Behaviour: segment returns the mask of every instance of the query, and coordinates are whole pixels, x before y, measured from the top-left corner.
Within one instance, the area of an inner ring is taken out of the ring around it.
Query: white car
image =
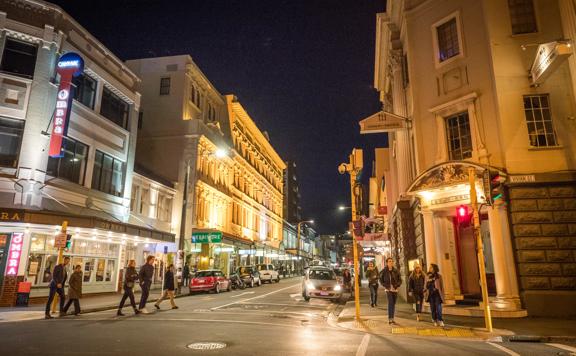
[[[277,283],[280,281],[279,272],[275,269],[273,265],[269,264],[258,264],[257,267],[260,274],[260,278],[262,282],[267,282],[272,283],[273,281]]]

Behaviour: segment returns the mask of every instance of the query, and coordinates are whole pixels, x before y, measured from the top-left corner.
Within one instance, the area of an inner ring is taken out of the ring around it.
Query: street
[[[187,355],[199,353],[222,355],[379,355],[387,352],[404,355],[434,352],[443,355],[517,355],[568,355],[576,351],[574,347],[560,345],[565,348],[538,343],[499,343],[468,339],[453,339],[441,337],[416,337],[393,335],[383,336],[342,329],[333,322],[334,318],[342,309],[343,305],[321,300],[304,301],[300,295],[300,284],[298,279],[292,278],[277,284],[266,284],[260,287],[217,294],[201,294],[176,299],[179,309],[171,311],[168,301],[161,305],[162,310],[153,312],[149,315],[131,315],[128,307],[124,309],[126,316],[117,318],[114,310],[85,314],[78,317],[69,316],[52,320],[40,320],[5,323],[0,324],[2,339],[0,355],[111,354],[142,354],[151,355],[170,354]],[[225,347],[208,351],[208,347]],[[195,342],[200,350],[191,348]],[[149,302],[148,308],[151,312],[154,308]]]

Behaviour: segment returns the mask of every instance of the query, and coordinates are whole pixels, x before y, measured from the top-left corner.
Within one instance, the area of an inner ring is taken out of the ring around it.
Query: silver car
[[[305,273],[302,284],[302,295],[304,300],[308,301],[312,298],[328,299],[332,301],[339,301],[342,295],[342,288],[340,284],[334,271],[326,267],[314,266],[308,269]]]

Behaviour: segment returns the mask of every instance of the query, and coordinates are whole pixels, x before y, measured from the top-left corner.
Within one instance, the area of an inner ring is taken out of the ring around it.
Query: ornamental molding
[[[426,190],[432,190],[470,182],[469,181],[468,174],[468,169],[471,167],[475,168],[476,178],[482,180],[482,175],[485,169],[485,167],[474,163],[462,161],[452,161],[437,165],[429,169],[416,178],[407,191],[409,193],[413,193]]]

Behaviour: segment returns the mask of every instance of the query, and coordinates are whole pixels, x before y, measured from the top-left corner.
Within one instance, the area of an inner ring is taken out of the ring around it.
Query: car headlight
[[[334,288],[334,291],[341,291],[341,286],[340,285],[336,285]]]
[[[313,283],[309,281],[305,283],[307,284],[306,285],[307,289],[313,289],[315,288]]]

